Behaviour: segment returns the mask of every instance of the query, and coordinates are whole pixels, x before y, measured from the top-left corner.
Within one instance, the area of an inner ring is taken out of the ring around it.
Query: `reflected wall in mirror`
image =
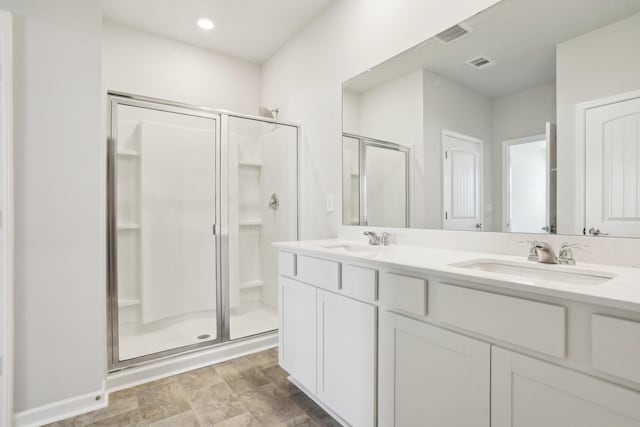
[[[505,0],[343,84],[343,224],[438,229],[629,236],[640,237],[640,25],[640,2],[636,0],[564,0]],[[405,203],[401,203],[397,165],[386,152],[378,165],[367,165],[362,146],[364,140],[385,141],[407,148]],[[399,207],[407,209],[403,224]]]

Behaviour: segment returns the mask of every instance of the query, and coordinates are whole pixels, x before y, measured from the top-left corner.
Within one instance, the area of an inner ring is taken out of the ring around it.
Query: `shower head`
[[[278,108],[272,109],[267,108],[263,106],[259,106],[259,115],[266,118],[277,120],[277,117],[279,113],[279,109]]]

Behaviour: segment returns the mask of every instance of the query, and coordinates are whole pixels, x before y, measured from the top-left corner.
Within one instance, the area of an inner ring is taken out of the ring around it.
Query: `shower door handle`
[[[213,224],[212,227],[212,233],[215,237],[216,233],[216,224]]]

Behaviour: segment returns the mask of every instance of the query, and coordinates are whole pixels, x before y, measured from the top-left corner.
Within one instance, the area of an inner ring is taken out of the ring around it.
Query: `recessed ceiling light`
[[[199,19],[198,19],[197,23],[199,27],[205,30],[210,30],[214,28],[215,26],[213,22],[209,19],[205,18],[201,18]]]

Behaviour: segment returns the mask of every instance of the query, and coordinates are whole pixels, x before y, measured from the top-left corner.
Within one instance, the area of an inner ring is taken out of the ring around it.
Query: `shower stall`
[[[277,255],[270,243],[280,240],[296,240],[298,236],[298,159],[299,127],[294,124],[109,91],[108,98],[109,126],[108,130],[107,203],[109,354],[109,367],[112,371],[151,360],[268,333],[277,329]]]

